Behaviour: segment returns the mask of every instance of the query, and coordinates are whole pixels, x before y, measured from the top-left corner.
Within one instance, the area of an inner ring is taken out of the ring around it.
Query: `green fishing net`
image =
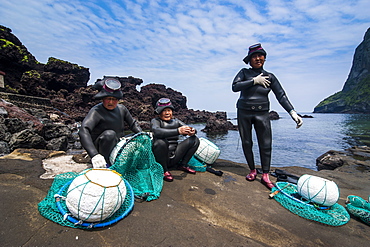
[[[120,141],[112,152],[110,159],[113,165],[109,168],[115,170],[122,175],[124,179],[128,181],[134,191],[135,197],[144,200],[149,201],[159,198],[163,185],[163,174],[164,172],[162,166],[156,162],[154,155],[152,152],[152,142],[149,134],[145,132],[141,132],[127,139]]]
[[[323,207],[323,206],[306,202],[304,200],[300,195],[297,190],[297,185],[286,182],[277,182],[275,187],[272,189],[272,193],[280,190],[273,198],[283,206],[291,212],[301,217],[328,225],[333,226],[340,226],[346,224],[350,220],[350,216],[344,207],[337,203],[332,206],[328,207]]]
[[[69,212],[65,202],[69,185],[80,173],[70,172],[62,174],[56,176],[52,185],[48,192],[47,196],[38,204],[38,208],[41,215],[48,219],[53,221],[61,225],[75,228],[88,229],[107,226],[112,224],[125,217],[133,208],[135,198],[139,198],[143,200],[150,201],[158,198],[162,189],[163,183],[163,169],[161,165],[155,161],[155,158],[152,152],[152,143],[149,134],[143,132],[121,141],[115,148],[113,153],[114,163],[110,168],[121,174],[126,186],[126,195],[123,203],[119,209],[110,217],[100,222],[94,223],[83,222],[77,219],[73,218]]]
[[[74,228],[87,229],[91,229],[99,227],[104,227],[112,224],[120,220],[126,216],[132,210],[134,203],[134,195],[130,185],[125,180],[127,192],[123,203],[119,209],[112,216],[108,218],[103,221],[96,223],[90,223],[82,222],[77,219],[73,218],[68,212],[68,210],[64,200],[67,195],[68,187],[71,181],[79,175],[79,173],[71,172],[62,174],[58,175],[55,177],[52,185],[48,192],[47,196],[38,204],[38,209],[41,215],[46,218],[63,226],[66,226]]]
[[[194,156],[189,160],[188,164],[190,168],[196,171],[201,172],[205,172],[207,167],[207,164],[201,161]]]
[[[353,195],[349,195],[347,198],[346,204],[346,208],[349,213],[354,216],[358,218],[368,225],[370,225],[370,202],[365,200],[362,198],[358,196]]]

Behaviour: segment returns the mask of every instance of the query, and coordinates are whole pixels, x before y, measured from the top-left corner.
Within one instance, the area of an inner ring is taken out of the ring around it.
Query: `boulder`
[[[67,125],[60,123],[49,123],[44,125],[44,133],[43,138],[44,136],[45,140],[50,140],[56,138],[63,137],[70,137],[72,133],[71,134],[71,130]]]
[[[230,130],[237,130],[237,126],[233,125],[230,121],[228,121],[225,119],[218,119],[214,117],[212,118],[210,118],[206,123],[205,129],[200,130],[207,133],[227,133],[229,129]]]
[[[18,118],[6,118],[4,121],[4,123],[8,131],[12,134],[19,132],[29,127],[30,127],[29,124]]]
[[[65,136],[60,136],[62,137],[55,138],[48,141],[45,148],[47,149],[45,150],[65,151],[67,151],[68,147],[68,138]]]
[[[370,148],[366,146],[356,146],[342,151],[337,151],[331,150],[318,157],[316,160],[316,165],[318,170],[337,170],[344,171],[352,173],[357,172],[365,172],[370,173]]]
[[[0,156],[5,155],[10,153],[10,149],[8,143],[9,142],[1,141],[0,142]]]
[[[44,149],[46,145],[46,143],[43,137],[37,134],[34,130],[30,129],[26,129],[12,135],[9,145],[12,151],[13,150],[19,148],[29,148]]]

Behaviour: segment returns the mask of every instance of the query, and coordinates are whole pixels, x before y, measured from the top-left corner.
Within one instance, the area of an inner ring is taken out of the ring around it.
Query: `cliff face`
[[[342,90],[327,98],[320,102],[314,109],[314,113],[370,113],[370,27],[365,34],[364,39],[356,49],[351,70]]]

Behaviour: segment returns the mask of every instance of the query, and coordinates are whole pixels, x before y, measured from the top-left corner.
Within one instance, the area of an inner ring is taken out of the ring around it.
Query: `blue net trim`
[[[370,225],[370,202],[365,200],[358,196],[353,195],[349,195],[347,198],[346,207],[347,211],[352,215],[358,218],[362,221],[368,225]]]
[[[126,190],[126,196],[124,201],[120,208],[110,217],[101,222],[95,223],[91,223],[83,222],[71,216],[65,204],[64,198],[66,197],[68,187],[74,178],[78,176],[78,173],[71,172],[62,174],[56,176],[47,196],[38,204],[38,209],[41,215],[46,218],[63,226],[73,227],[71,228],[90,229],[108,226],[117,222],[125,217],[130,213],[133,208],[134,204],[134,196],[132,188],[129,183],[125,180]]]
[[[316,221],[327,225],[334,226],[340,226],[346,224],[350,220],[350,216],[344,207],[337,203],[330,207],[323,207],[323,206],[306,202],[303,199],[299,194],[297,190],[297,186],[295,184],[291,184],[287,182],[277,182],[275,187],[272,189],[272,193],[276,191],[280,192],[274,196],[274,199],[291,212],[297,215],[306,219]]]

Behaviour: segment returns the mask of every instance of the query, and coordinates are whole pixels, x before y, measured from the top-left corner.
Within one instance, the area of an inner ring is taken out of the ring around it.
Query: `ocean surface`
[[[291,118],[288,113],[280,112],[280,119],[271,121],[272,127],[273,142],[272,157],[272,166],[278,167],[291,166],[299,166],[311,169],[316,170],[316,158],[330,150],[344,151],[348,147],[365,145],[370,146],[370,114],[331,114],[301,113],[299,114],[312,116],[314,118],[304,118],[302,127],[298,129],[295,128],[296,124]],[[198,137],[205,137],[217,145],[221,149],[220,159],[223,159],[246,164],[242,148],[238,131],[230,131],[226,134],[207,134],[201,131],[205,126],[204,124],[195,124],[190,125],[198,130]],[[253,129],[253,148],[256,165],[260,165],[257,139]],[[228,112],[227,116],[233,124],[237,124],[236,117],[236,112]]]

